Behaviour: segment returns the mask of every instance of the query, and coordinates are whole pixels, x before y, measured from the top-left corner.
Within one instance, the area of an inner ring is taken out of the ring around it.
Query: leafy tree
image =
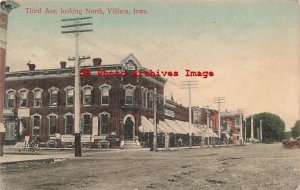
[[[291,128],[291,133],[292,137],[296,138],[296,137],[300,136],[300,120],[298,120],[298,122],[297,120],[294,126],[294,127]]]
[[[254,138],[259,139],[257,135],[257,131],[260,127],[260,120],[263,120],[262,125],[262,138],[264,143],[271,143],[277,141],[282,141],[285,137],[285,124],[283,120],[277,115],[271,113],[265,112],[253,115],[253,134]],[[251,136],[251,117],[246,118],[247,134],[248,140]]]

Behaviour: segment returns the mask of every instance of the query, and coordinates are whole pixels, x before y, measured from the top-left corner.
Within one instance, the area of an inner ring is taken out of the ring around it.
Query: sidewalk
[[[31,154],[33,155],[27,154],[7,154],[3,153],[5,154],[1,157],[0,158],[0,164],[5,163],[11,163],[15,162],[30,161],[40,160],[57,159],[63,159],[74,158],[74,154],[65,154],[47,155],[37,155]]]

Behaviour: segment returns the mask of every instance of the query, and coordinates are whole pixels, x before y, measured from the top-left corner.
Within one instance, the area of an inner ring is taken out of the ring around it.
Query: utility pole
[[[221,138],[221,120],[220,105],[221,103],[225,103],[225,97],[215,97],[213,100],[214,103],[218,103],[218,138]]]
[[[250,136],[251,140],[252,141],[253,141],[253,137],[254,139],[253,134],[253,116],[251,116],[251,138]]]
[[[210,125],[210,115],[209,106],[206,106],[207,120],[207,131],[209,131]],[[210,138],[208,135],[208,147],[210,143],[209,138]]]
[[[246,146],[247,140],[247,121],[245,116],[244,127],[245,127],[244,131],[245,130],[244,136],[244,140]]]
[[[263,120],[260,120],[260,140],[262,143],[262,124]]]
[[[239,133],[240,145],[244,144],[243,143],[243,121],[242,123],[243,119],[243,109],[238,109],[239,116],[241,117],[239,119],[240,123],[239,121],[240,129]]]
[[[157,104],[156,100],[157,92],[156,88],[154,88],[153,99],[153,105],[154,103],[153,108],[154,113],[153,120],[154,129],[153,140],[153,150],[156,152],[158,152],[157,139],[157,116],[156,118],[157,110]]]
[[[191,89],[193,88],[197,88],[198,84],[197,85],[198,81],[182,81],[182,87],[180,88],[184,89],[188,89],[189,95],[189,148],[193,147],[192,146],[192,142],[191,127]]]
[[[89,29],[81,29],[81,27],[85,26],[92,25],[92,23],[82,23],[83,20],[91,19],[93,17],[79,17],[81,18],[65,19],[60,20],[63,22],[73,22],[72,24],[60,26],[63,28],[73,28],[70,30],[66,31],[62,31],[63,34],[67,34],[70,33],[74,34],[75,38],[75,85],[74,83],[75,89],[75,105],[74,109],[75,125],[75,157],[80,157],[82,156],[81,151],[81,142],[80,125],[81,127],[80,120],[80,109],[81,105],[80,100],[80,73],[79,66],[80,62],[79,51],[79,34],[83,32],[90,32],[93,30]]]
[[[0,156],[3,156],[3,149],[5,138],[5,128],[3,115],[4,105],[5,76],[6,64],[6,53],[7,37],[8,19],[8,15],[10,11],[21,6],[17,3],[11,0],[5,0],[0,2],[0,54]]]

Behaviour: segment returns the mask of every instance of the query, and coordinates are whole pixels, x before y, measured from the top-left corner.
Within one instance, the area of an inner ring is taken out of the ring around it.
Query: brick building
[[[230,138],[230,143],[236,144],[240,143],[240,141],[242,138],[242,128],[243,114],[240,112],[232,111],[228,111],[226,110],[225,112],[221,112],[221,133],[227,137],[229,140]]]
[[[128,141],[132,141],[139,146],[139,127],[145,125],[148,119],[153,117],[153,100],[154,90],[156,87],[157,115],[159,120],[164,119],[164,108],[163,103],[165,79],[159,76],[133,76],[137,71],[146,72],[149,70],[141,66],[140,62],[131,54],[118,64],[102,65],[100,57],[93,59],[93,66],[86,66],[82,67],[81,88],[81,125],[82,143],[90,143],[94,146],[99,146],[99,142],[109,141],[112,147],[119,147],[124,145]],[[5,108],[4,112],[6,131],[6,140],[21,141],[26,137],[39,136],[40,141],[60,147],[66,146],[74,143],[74,67],[66,67],[66,62],[61,62],[61,68],[55,69],[36,70],[34,64],[28,64],[30,70],[26,71],[10,72],[7,69],[5,84]],[[145,122],[142,118],[146,118]]]

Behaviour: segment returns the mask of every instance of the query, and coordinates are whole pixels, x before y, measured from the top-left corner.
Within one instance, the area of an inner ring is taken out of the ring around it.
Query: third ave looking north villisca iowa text
[[[179,72],[177,71],[162,71],[158,70],[154,71],[150,69],[149,71],[143,70],[138,71],[134,70],[130,71],[123,71],[119,70],[109,71],[102,69],[97,70],[96,72],[92,71],[89,69],[82,69],[80,72],[80,76],[87,76],[96,75],[100,77],[101,76],[125,76],[129,74],[132,76],[168,76],[172,77],[172,76],[176,77],[179,76]],[[210,71],[194,71],[187,69],[186,68],[184,73],[186,77],[201,77],[206,78],[214,76],[214,72]]]

